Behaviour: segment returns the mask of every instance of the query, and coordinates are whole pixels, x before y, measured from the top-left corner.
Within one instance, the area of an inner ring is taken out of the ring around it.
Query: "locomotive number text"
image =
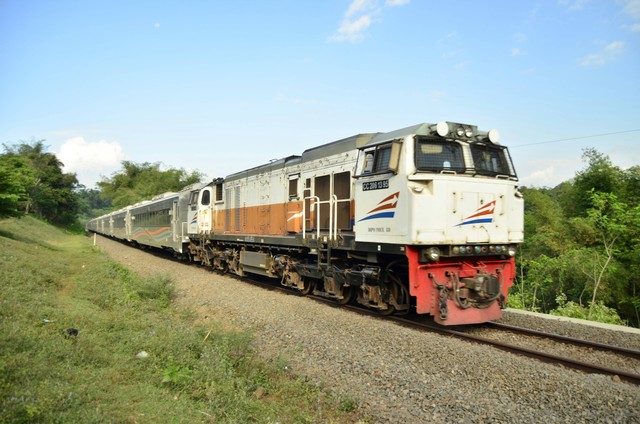
[[[385,189],[389,188],[389,180],[387,179],[385,180],[366,182],[364,182],[362,188],[363,186],[363,191],[376,190],[381,189]]]

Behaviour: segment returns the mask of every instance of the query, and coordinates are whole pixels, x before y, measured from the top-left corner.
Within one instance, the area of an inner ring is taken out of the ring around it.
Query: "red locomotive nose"
[[[480,323],[500,318],[502,314],[501,309],[505,306],[508,292],[515,278],[515,261],[513,257],[505,258],[498,257],[484,258],[481,262],[476,258],[442,258],[436,263],[419,263],[419,248],[409,246],[406,253],[409,263],[409,280],[410,293],[416,300],[416,312],[434,315],[435,321],[443,325],[456,325]]]

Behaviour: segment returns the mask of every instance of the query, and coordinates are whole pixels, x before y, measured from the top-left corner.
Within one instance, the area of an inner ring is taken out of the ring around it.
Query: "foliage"
[[[561,293],[557,298],[558,307],[550,312],[551,315],[590,320],[617,325],[626,325],[626,321],[622,320],[615,309],[606,306],[601,302],[597,302],[589,307],[585,307],[572,301],[567,302],[565,293]]]
[[[73,224],[76,220],[78,209],[77,199],[74,190],[78,184],[75,174],[62,173],[63,165],[54,154],[46,152],[43,140],[29,142],[24,142],[11,146],[4,145],[5,152],[2,156],[0,176],[0,180],[16,185],[9,194],[9,210],[27,214],[32,213],[55,224],[66,225]],[[15,215],[14,212],[7,215]]]
[[[83,225],[90,219],[103,215],[109,212],[112,208],[110,199],[103,197],[101,191],[95,188],[89,189],[82,185],[81,185],[76,189],[76,194],[78,199],[79,211],[79,219]]]
[[[5,216],[21,216],[24,212],[28,199],[28,188],[32,185],[35,180],[34,171],[29,165],[26,158],[18,156],[0,155],[0,217]]]
[[[583,156],[587,166],[576,174],[575,178],[552,189],[522,188],[525,198],[525,241],[521,247],[519,261],[519,277],[512,291],[514,298],[508,305],[546,312],[554,310],[558,313],[586,309],[585,318],[602,319],[609,314],[605,308],[611,308],[619,313],[623,320],[640,327],[640,167],[624,170],[612,165],[609,158],[592,149],[586,149]],[[568,298],[561,306],[558,302],[559,292]]]
[[[208,321],[207,328],[197,324],[193,316],[170,304],[174,284],[162,274],[144,278],[111,261],[84,237],[69,234],[27,216],[20,219],[7,219],[0,222],[0,290],[2,294],[0,316],[0,422],[286,422],[355,421],[345,410],[341,400],[258,359],[252,352],[251,335],[245,332],[222,331],[219,324]],[[64,330],[71,327],[80,330],[76,336],[67,335]]]
[[[188,172],[183,169],[172,169],[162,170],[162,163],[156,163],[152,164],[147,162],[139,164],[129,161],[122,161],[122,170],[113,174],[111,178],[104,178],[97,184],[101,191],[103,198],[110,199],[115,208],[121,208],[139,201],[151,198],[155,195],[171,191],[178,191],[187,185],[192,184],[201,180],[202,175],[199,171]]]

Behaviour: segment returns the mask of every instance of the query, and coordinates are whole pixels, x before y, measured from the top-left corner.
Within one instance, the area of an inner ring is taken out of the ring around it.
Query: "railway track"
[[[356,312],[390,320],[404,326],[425,330],[475,343],[483,344],[518,355],[525,356],[545,362],[558,365],[588,373],[607,375],[640,386],[640,374],[628,371],[605,366],[546,352],[538,349],[533,349],[477,335],[470,332],[423,322],[403,316],[382,316],[376,312],[353,305],[339,305],[328,299],[312,296],[311,298]],[[632,349],[585,340],[519,327],[492,322],[483,324],[483,327],[516,333],[531,337],[542,338],[556,342],[570,344],[583,349],[595,349],[605,352],[624,356],[635,361],[640,361],[640,351]]]
[[[640,386],[640,374],[623,370],[608,367],[538,350],[480,336],[467,332],[429,324],[422,323],[402,317],[391,317],[392,320],[405,325],[436,332],[440,334],[451,336],[468,341],[492,346],[501,350],[520,355],[529,357],[546,362],[589,373],[601,374],[618,378],[622,380]],[[494,323],[489,323],[487,326],[503,330],[556,341],[562,343],[569,343],[587,349],[597,349],[607,352],[625,356],[640,361],[640,351],[584,340],[578,339],[517,327]]]

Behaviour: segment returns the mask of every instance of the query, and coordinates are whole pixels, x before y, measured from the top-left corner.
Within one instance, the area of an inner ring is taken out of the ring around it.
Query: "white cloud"
[[[605,46],[601,51],[596,53],[590,54],[580,60],[580,66],[598,66],[603,65],[615,59],[624,49],[624,41],[615,41]]]
[[[583,10],[585,6],[589,1],[589,0],[561,0],[558,2],[562,5],[567,6],[567,11],[570,12],[575,12]]]
[[[127,159],[121,145],[116,141],[110,142],[103,140],[95,142],[88,142],[82,137],[75,137],[67,140],[60,146],[60,151],[56,154],[58,158],[64,165],[64,172],[76,173],[81,184],[91,188],[99,180],[101,175],[110,174],[120,168],[121,161]]]
[[[511,55],[514,56],[519,56],[523,54],[522,50],[518,48],[512,48],[511,51]]]
[[[376,16],[380,15],[385,7],[392,7],[401,6],[407,4],[411,0],[386,0],[383,6],[380,7],[377,0],[352,0],[344,15],[342,22],[339,28],[330,38],[331,41],[342,42],[346,41],[354,43],[363,40],[365,30],[371,26]]]
[[[411,1],[409,0],[386,0],[385,4],[391,7],[400,6],[407,4]]]
[[[640,19],[640,0],[627,0],[623,11],[631,17],[635,19]]]
[[[549,186],[553,184],[556,185],[555,182],[556,180],[554,167],[548,167],[543,169],[534,171],[530,175],[520,178],[520,183],[525,186],[529,186],[540,187]]]
[[[463,70],[467,68],[470,64],[472,62],[467,61],[463,61],[454,65],[454,69],[457,70]]]
[[[365,14],[354,21],[352,21],[345,19],[335,35],[331,39],[340,42],[343,41],[355,42],[360,41],[364,38],[363,31],[371,25],[371,16]]]
[[[640,20],[640,0],[627,0],[623,10],[624,13],[634,20]],[[627,26],[631,32],[640,32],[640,22],[635,22]]]
[[[371,0],[353,0],[345,14],[345,18],[349,18],[353,16],[366,10],[369,10],[373,8],[373,4]]]

